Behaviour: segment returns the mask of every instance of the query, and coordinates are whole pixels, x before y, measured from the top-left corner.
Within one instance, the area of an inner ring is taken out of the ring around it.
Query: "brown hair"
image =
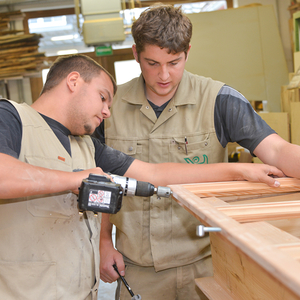
[[[116,93],[117,87],[116,83],[111,74],[107,71],[99,64],[91,58],[87,56],[80,54],[73,54],[75,55],[63,56],[59,57],[55,60],[50,69],[47,76],[46,81],[42,90],[41,93],[42,94],[50,90],[56,86],[65,78],[72,72],[74,71],[78,72],[85,82],[89,83],[94,77],[99,75],[103,71],[109,76],[113,84],[114,94]]]
[[[146,44],[155,45],[159,46],[161,49],[165,48],[169,50],[169,53],[174,53],[184,52],[187,54],[192,34],[192,24],[188,17],[187,17],[182,13],[181,6],[176,8],[171,5],[164,5],[159,3],[150,7],[141,13],[140,17],[132,24],[132,35],[136,45],[136,49],[138,54],[142,52]]]

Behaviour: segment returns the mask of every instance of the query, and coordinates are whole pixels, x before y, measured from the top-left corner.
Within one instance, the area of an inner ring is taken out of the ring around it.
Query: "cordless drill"
[[[131,178],[110,174],[114,182],[113,182],[107,177],[103,175],[93,174],[89,174],[88,178],[83,180],[80,189],[78,199],[78,203],[80,211],[92,211],[96,213],[99,212],[114,214],[118,212],[121,208],[123,196],[135,196],[148,197],[157,194],[158,197],[169,197],[172,193],[170,188],[166,187],[160,187],[156,188],[150,183],[136,180]]]

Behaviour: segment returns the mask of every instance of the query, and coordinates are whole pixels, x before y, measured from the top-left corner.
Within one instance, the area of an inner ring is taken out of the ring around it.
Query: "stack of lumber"
[[[13,30],[11,24],[17,19],[23,18],[24,14],[19,11],[14,12],[0,13],[0,80],[14,77],[27,76],[31,76],[39,74],[40,71],[47,66],[47,59],[43,53],[38,52],[38,47],[39,41],[42,36],[38,34],[24,34],[24,30]]]
[[[210,300],[251,300],[255,299],[268,300],[300,300],[300,208],[300,180],[293,178],[280,178],[280,188],[272,188],[262,183],[238,182],[204,183],[185,185],[171,185],[172,197],[182,206],[206,226],[222,228],[220,232],[210,232],[210,238],[214,276],[196,279],[196,284]]]

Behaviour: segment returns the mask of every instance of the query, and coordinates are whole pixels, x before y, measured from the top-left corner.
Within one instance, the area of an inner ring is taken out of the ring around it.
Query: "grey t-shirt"
[[[0,101],[0,152],[18,158],[20,153],[22,136],[22,125],[20,117],[17,111],[13,105],[7,101]],[[96,166],[101,167],[103,171],[118,175],[123,176],[135,158],[133,158],[100,142],[97,138],[92,138],[95,148],[95,158]],[[60,123],[46,116],[42,115],[42,116],[48,124],[67,151],[71,156],[71,149],[68,135],[70,135],[70,131]]]
[[[217,136],[222,146],[225,147],[228,142],[236,142],[245,148],[249,150],[252,154],[255,149],[262,140],[271,134],[276,133],[255,111],[248,100],[239,92],[229,86],[224,85],[220,90],[217,96],[215,105],[214,116],[214,123]]]

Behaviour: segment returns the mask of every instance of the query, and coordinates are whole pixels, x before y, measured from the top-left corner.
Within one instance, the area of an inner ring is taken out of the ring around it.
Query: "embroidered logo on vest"
[[[208,159],[207,155],[203,155],[203,161],[200,161],[200,158],[197,156],[193,157],[192,159],[188,158],[184,158],[185,161],[190,164],[208,164]]]

